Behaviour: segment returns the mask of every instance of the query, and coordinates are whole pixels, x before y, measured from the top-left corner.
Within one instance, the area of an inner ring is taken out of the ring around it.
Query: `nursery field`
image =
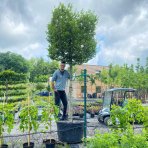
[[[59,148],[66,148],[64,147],[68,146],[72,148],[81,148],[85,147],[84,144],[84,143],[73,144],[69,144],[63,143],[59,141],[58,142],[57,129],[56,123],[54,120],[52,123],[52,130],[51,132],[45,131],[47,132],[39,132],[31,134],[31,141],[34,141],[35,145],[35,148],[43,148],[45,147],[43,143],[43,139],[49,138],[53,138],[57,140],[57,142],[56,147]],[[4,133],[8,136],[5,136],[4,141],[9,144],[10,147],[13,148],[20,148],[23,143],[23,142],[27,140],[27,134],[20,132],[19,128],[19,124],[17,122],[15,125],[15,128],[12,130],[10,134],[8,134]],[[94,118],[90,118],[89,114],[88,116],[87,114],[87,136],[89,137],[94,136],[94,135],[98,129],[103,135],[103,133],[107,133],[111,131],[111,128],[108,127],[101,123],[99,123],[97,119],[97,115],[96,114]],[[136,133],[140,133],[142,129],[142,125],[138,125],[138,124],[134,126],[135,130]],[[39,131],[42,131],[44,129],[44,125],[42,124],[40,124]],[[84,120],[77,117],[75,117],[75,120]]]
[[[56,147],[59,148],[63,148],[67,147],[72,148],[80,148],[87,147],[84,142],[79,143],[75,144],[69,144],[59,141],[58,136],[58,132],[57,125],[55,120],[52,120],[51,125],[51,130],[47,129],[46,131],[45,126],[38,118],[38,121],[37,121],[39,125],[37,132],[34,132],[32,129],[30,132],[30,141],[33,141],[34,143],[34,147],[37,148],[45,148],[45,146],[43,142],[44,139],[49,139],[51,138],[56,140]],[[24,142],[25,141],[27,141],[28,137],[28,131],[22,132],[20,129],[20,121],[19,116],[20,112],[19,111],[15,113],[15,120],[14,127],[10,133],[8,134],[6,126],[3,135],[4,142],[8,144],[10,148],[20,148]],[[98,131],[102,134],[109,133],[112,131],[112,127],[108,127],[102,123],[98,122],[97,115],[96,113],[92,118],[90,112],[92,111],[92,109],[87,111],[91,111],[89,112],[87,112],[87,137],[93,137]],[[101,106],[101,100],[96,100],[98,101],[87,102],[87,107],[88,109],[92,107],[94,110],[96,105]],[[141,133],[143,129],[143,125],[141,124],[135,124],[134,127],[134,133]],[[83,109],[83,102],[80,101],[76,101],[73,103],[73,107],[75,107],[80,110],[80,108]],[[82,121],[84,120],[83,117],[78,116],[78,114],[73,114],[73,122],[78,121]],[[144,104],[144,108],[146,109],[148,108],[147,104]],[[79,112],[80,111],[76,112],[79,113]]]

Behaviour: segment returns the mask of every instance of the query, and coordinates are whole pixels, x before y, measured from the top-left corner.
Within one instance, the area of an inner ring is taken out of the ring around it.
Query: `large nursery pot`
[[[24,143],[23,146],[23,148],[34,148],[34,143],[32,142],[30,142],[30,146],[28,146],[28,143]]]
[[[84,122],[82,121],[77,121],[73,122],[69,121],[58,121],[57,124],[58,135],[59,141],[70,143],[77,143],[81,142],[81,141],[83,137]]]
[[[0,148],[8,148],[8,145],[6,144],[2,144],[1,146],[0,144]]]
[[[44,140],[43,143],[45,144],[46,148],[55,148],[56,140],[54,139],[46,139],[48,140]]]

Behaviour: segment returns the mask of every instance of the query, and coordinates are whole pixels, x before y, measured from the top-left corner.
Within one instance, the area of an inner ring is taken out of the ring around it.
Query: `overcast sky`
[[[47,25],[50,21],[52,16],[52,12],[54,8],[58,6],[60,2],[66,4],[71,3],[75,11],[84,10],[91,10],[97,15],[99,19],[96,30],[97,47],[96,49],[97,53],[95,57],[87,63],[98,65],[102,65],[106,66],[111,63],[121,65],[125,63],[132,64],[136,64],[136,59],[139,58],[141,59],[141,64],[145,66],[145,61],[148,56],[148,0],[0,0],[0,52],[4,52],[9,51],[17,53],[28,59],[32,57],[42,57],[46,59],[48,54],[47,49],[48,44],[46,40],[46,35]]]

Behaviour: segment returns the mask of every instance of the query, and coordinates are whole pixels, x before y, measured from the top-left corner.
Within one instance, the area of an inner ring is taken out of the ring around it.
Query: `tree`
[[[58,8],[55,8],[53,12],[53,16],[51,21],[48,25],[47,36],[47,40],[49,43],[48,49],[49,53],[49,57],[54,60],[60,61],[61,60],[65,60],[70,66],[71,72],[72,70],[72,66],[77,64],[81,64],[88,61],[89,60],[95,55],[96,51],[96,42],[94,37],[95,33],[95,29],[97,21],[97,17],[92,13],[90,11],[86,12],[80,11],[82,12],[74,12],[72,11],[72,7],[73,6],[69,5],[67,7],[62,4],[60,4]]]
[[[17,73],[27,73],[29,69],[29,66],[27,60],[22,57],[22,56],[15,53],[9,52],[5,52],[7,53],[0,53],[0,71],[6,70],[10,70],[9,69]]]
[[[76,65],[77,64],[81,64],[86,62],[92,58],[96,53],[96,42],[94,37],[95,33],[95,29],[97,21],[97,17],[91,12],[90,11],[86,12],[80,11],[82,12],[73,12],[72,7],[70,4],[66,7],[64,4],[60,4],[57,8],[54,9],[53,14],[51,21],[48,25],[47,34],[47,40],[49,43],[48,49],[49,53],[49,57],[54,60],[60,61],[62,60],[66,61],[66,63],[70,65],[70,73],[72,76],[72,66]],[[72,83],[70,80],[69,93],[71,99],[72,93]]]
[[[59,63],[57,61],[53,60],[49,63],[49,74],[52,75],[59,66]]]
[[[26,74],[18,73],[15,72],[10,70],[7,70],[0,72],[0,85],[3,84],[1,85],[5,85],[6,89],[6,102],[8,98],[8,85],[10,84],[17,83],[26,82],[27,80],[27,75]]]
[[[146,73],[148,74],[148,56],[146,59],[145,72]]]
[[[57,61],[53,61],[49,62],[50,61],[44,61],[44,59],[43,58],[35,59],[34,58],[29,61],[30,71],[30,81],[33,82],[45,82],[47,81],[49,76],[53,74],[54,72],[58,67],[58,63]],[[43,78],[45,79],[40,79]]]
[[[96,75],[91,74],[91,75],[88,76],[90,84],[91,84],[91,94],[92,92],[92,86],[95,85],[96,85]]]

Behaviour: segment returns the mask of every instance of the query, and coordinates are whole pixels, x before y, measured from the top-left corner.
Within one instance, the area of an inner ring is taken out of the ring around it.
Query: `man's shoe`
[[[65,116],[62,116],[61,120],[60,118],[61,121],[66,120],[68,120],[68,115],[63,115]]]
[[[58,117],[59,119],[62,115],[60,112],[58,115]]]

